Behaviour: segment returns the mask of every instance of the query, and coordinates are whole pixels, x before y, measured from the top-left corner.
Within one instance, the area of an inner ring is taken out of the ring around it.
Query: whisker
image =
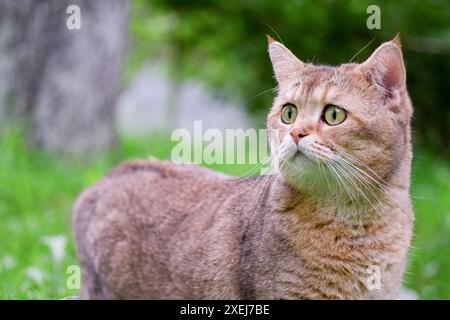
[[[250,102],[262,95],[269,92],[273,92],[272,93],[276,91],[277,87],[272,87],[274,88],[271,88],[264,90],[261,92],[257,94],[250,99]]]
[[[378,189],[382,191],[384,195],[390,198],[402,211],[400,203],[398,198],[397,200],[391,193],[392,192],[391,188],[394,188],[390,184],[385,181],[375,172],[367,165],[358,159],[344,152],[340,152],[341,154],[340,158],[353,168],[359,172],[362,176],[366,177],[366,182],[372,186],[375,190]],[[368,173],[361,168],[368,170],[371,174]],[[382,207],[385,207],[381,203],[378,198],[377,198]],[[356,164],[360,165],[361,167],[356,166]],[[375,177],[371,176],[372,173]],[[368,178],[371,181],[367,181]],[[344,158],[346,155],[347,159]],[[373,183],[369,182],[372,181]]]
[[[262,24],[263,24],[272,30],[278,38],[281,43],[284,44],[281,38],[274,28],[267,23],[266,23],[262,21],[259,22]]]
[[[375,38],[375,37],[371,39],[373,40],[371,40],[363,47],[355,54],[354,54],[348,62],[348,63],[352,62],[355,57],[357,56],[369,46],[375,39]]]
[[[361,186],[365,188],[376,201],[381,204],[380,199],[379,201],[378,196],[374,190],[375,189],[379,189],[372,185],[364,176],[363,176],[358,172],[354,170],[354,168],[349,165],[345,163],[341,163],[342,166],[347,169],[348,173],[354,177],[360,184]]]
[[[389,186],[389,184],[382,179],[379,175],[366,164],[360,160],[353,156],[345,152],[342,152],[341,150],[340,154],[344,157],[347,157],[348,159],[353,161],[360,165],[366,169],[372,174],[376,177],[375,178],[369,175],[367,176],[369,177],[375,182],[385,187]]]
[[[242,182],[247,180],[250,178],[254,177],[254,175],[253,174],[263,166],[269,163],[273,160],[273,155],[271,155],[253,167],[242,176],[237,178],[240,182]]]
[[[347,177],[348,181],[352,184],[359,193],[360,195],[364,197],[364,198],[370,205],[374,211],[378,211],[376,207],[368,197],[364,191],[358,186],[357,182],[354,181],[354,179],[357,179],[361,184],[361,181],[355,176],[351,170],[345,170],[345,168],[341,163],[337,163],[342,167],[340,167],[343,172],[343,174]],[[378,200],[376,199],[378,198],[374,197],[375,200]]]
[[[356,208],[356,205],[351,194],[351,193],[345,184],[342,178],[337,171],[331,159],[328,160],[330,161],[325,162],[329,168],[330,168],[334,175],[340,189],[341,191],[342,189],[340,188],[341,184],[343,189],[344,188],[350,199],[354,207]]]

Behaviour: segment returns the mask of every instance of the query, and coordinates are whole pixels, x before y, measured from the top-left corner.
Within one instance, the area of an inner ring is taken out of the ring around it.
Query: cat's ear
[[[292,79],[296,79],[295,78],[304,65],[304,63],[297,58],[293,53],[282,44],[269,36],[267,36],[268,42],[268,50],[269,54],[272,64],[275,76],[280,87],[281,88],[286,87]]]
[[[394,39],[379,46],[369,58],[365,62],[360,65],[360,69],[368,78],[371,81],[383,92],[389,97],[394,97],[403,92],[406,88],[406,73],[403,60],[399,35],[397,35]]]

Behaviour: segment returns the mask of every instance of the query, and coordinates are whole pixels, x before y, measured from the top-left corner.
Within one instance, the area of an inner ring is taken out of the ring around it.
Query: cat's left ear
[[[406,73],[403,60],[399,35],[397,35],[394,39],[379,46],[371,56],[363,63],[359,67],[362,72],[384,93],[389,97],[396,97],[406,90]]]
[[[280,88],[286,87],[298,74],[304,66],[304,63],[297,58],[291,51],[282,44],[280,42],[276,41],[269,36],[267,36],[268,40],[268,48],[269,54],[273,67],[274,73]]]

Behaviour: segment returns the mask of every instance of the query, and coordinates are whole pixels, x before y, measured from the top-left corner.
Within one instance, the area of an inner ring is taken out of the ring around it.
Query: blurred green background
[[[222,1],[113,0],[109,1],[16,1],[4,0],[0,7],[0,180],[0,299],[59,299],[77,295],[79,291],[66,287],[68,266],[77,264],[71,230],[71,209],[74,201],[81,190],[99,179],[118,163],[131,158],[152,156],[169,159],[173,144],[169,132],[178,125],[170,122],[179,114],[183,115],[176,98],[165,100],[164,104],[151,111],[159,124],[138,135],[120,129],[122,100],[133,101],[137,91],[131,90],[147,65],[157,64],[167,78],[173,95],[187,82],[201,83],[213,101],[233,104],[246,114],[252,126],[264,129],[264,118],[274,96],[272,70],[267,54],[266,33],[282,41],[303,60],[327,64],[363,61],[381,42],[389,40],[400,31],[408,77],[408,87],[415,109],[413,137],[415,152],[412,185],[412,194],[416,216],[415,235],[404,285],[422,299],[450,299],[450,108],[449,104],[450,64],[450,1],[298,1],[250,0],[238,2]],[[76,3],[81,8],[82,28],[76,31],[65,28],[66,6]],[[366,27],[367,7],[375,3],[381,8],[381,30],[370,30]],[[214,169],[235,175],[245,175],[252,165],[215,165]],[[197,119],[202,119],[202,112],[221,112],[207,105],[194,112]],[[157,117],[157,111],[163,108],[165,112]],[[151,92],[152,97],[158,94],[159,89]],[[31,27],[33,21],[42,28]]]

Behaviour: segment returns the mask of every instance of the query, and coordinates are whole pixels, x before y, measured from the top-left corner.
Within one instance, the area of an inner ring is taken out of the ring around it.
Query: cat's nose
[[[306,130],[300,129],[292,129],[290,132],[290,134],[292,137],[296,145],[298,144],[300,139],[310,134],[305,131]]]

